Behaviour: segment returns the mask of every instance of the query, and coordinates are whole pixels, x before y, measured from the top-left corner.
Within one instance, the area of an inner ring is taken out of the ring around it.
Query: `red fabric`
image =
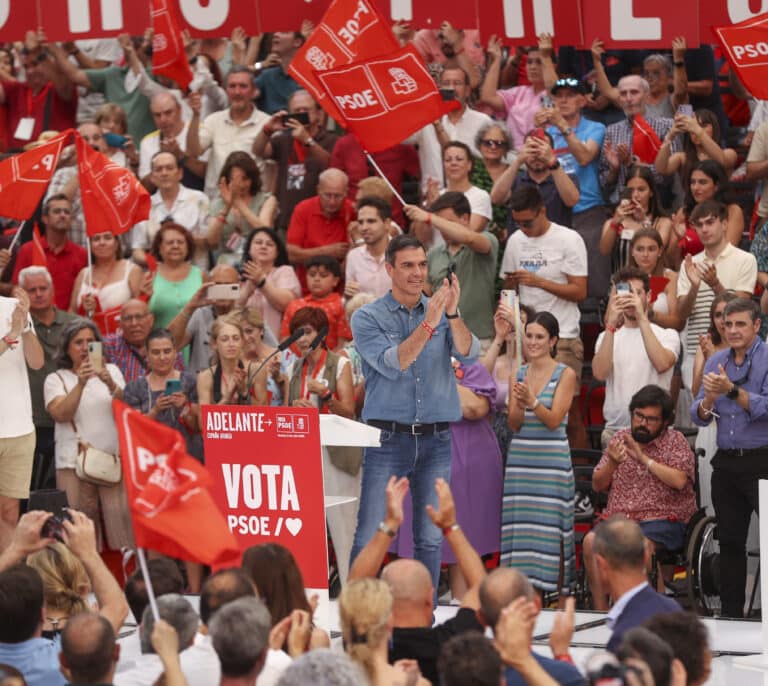
[[[651,303],[655,302],[659,295],[663,293],[669,281],[668,277],[660,276],[650,276]]]
[[[69,129],[45,144],[31,150],[8,158],[0,162],[0,215],[17,219],[27,219],[33,215],[55,171],[63,146],[71,133]]]
[[[191,68],[185,52],[181,31],[173,9],[166,0],[151,0],[151,18],[153,30],[152,51],[152,73],[166,76],[176,82],[182,90],[186,90],[192,80],[193,76]]]
[[[33,226],[32,251],[32,265],[47,267],[47,258],[42,243],[42,238],[36,221]]]
[[[87,266],[87,252],[84,248],[68,240],[59,252],[55,252],[49,247],[45,235],[39,240],[46,257],[47,267],[51,275],[54,287],[54,296],[56,307],[65,311],[69,309],[74,283],[79,272]],[[29,241],[21,246],[17,254],[12,280],[18,284],[18,274],[23,268],[34,265],[34,250],[33,242]]]
[[[757,99],[768,99],[768,64],[762,51],[758,51],[754,46],[764,45],[768,40],[768,13],[766,13],[729,26],[713,27],[714,32],[724,49],[727,60],[747,90]]]
[[[458,101],[444,101],[416,48],[410,45],[392,52],[356,62],[343,67],[315,73],[329,96],[333,98],[342,116],[337,120],[359,139],[363,147],[370,152],[379,152],[399,143],[413,133],[447,113],[462,107]]]
[[[327,218],[322,212],[318,195],[298,203],[293,211],[288,229],[286,242],[302,248],[309,248],[320,247],[341,242],[348,242],[348,233],[347,228],[350,221],[356,217],[354,205],[346,198],[341,209],[333,218]],[[306,282],[306,270],[303,264],[297,264],[293,266],[301,283],[303,295],[308,294]]]
[[[316,298],[311,294],[299,299],[292,300],[285,309],[281,325],[280,338],[284,339],[290,335],[289,326],[290,320],[297,311],[303,307],[316,307],[322,309],[327,315],[329,322],[329,330],[325,341],[327,348],[333,350],[337,347],[339,338],[352,340],[352,332],[346,316],[342,299],[339,293],[334,292],[322,298]]]
[[[653,164],[660,149],[662,143],[659,137],[644,118],[639,115],[635,115],[633,121],[632,154],[635,157],[641,162],[648,165]]]
[[[116,235],[129,231],[137,222],[148,219],[151,205],[150,195],[135,176],[127,169],[116,164],[105,155],[94,150],[76,133],[75,137],[78,161],[78,175],[87,235],[91,236],[108,231]]]
[[[8,114],[7,125],[9,147],[19,149],[31,141],[37,140],[43,129],[46,96],[47,92],[45,88],[35,96],[27,84],[20,81],[12,82],[3,80],[2,85],[5,95]],[[63,100],[49,82],[51,97],[50,115],[47,130],[63,132],[76,126],[77,99],[77,89],[73,86],[71,100],[67,101]],[[35,122],[30,140],[21,140],[13,137],[19,122],[23,117],[33,117]]]
[[[373,175],[363,149],[358,140],[352,134],[347,134],[338,139],[333,149],[329,166],[343,170],[349,177],[348,198],[354,202],[357,194],[359,181]],[[406,175],[418,178],[420,174],[418,154],[412,145],[398,144],[371,155],[392,185],[402,194],[403,180]],[[393,219],[401,228],[405,222],[402,207],[394,197],[392,203]]]
[[[344,65],[354,61],[396,50],[399,44],[390,27],[390,21],[382,16],[370,0],[333,0],[320,22],[290,63],[287,71],[294,79],[312,93],[315,100],[335,121],[341,121],[341,115],[335,104],[328,96],[316,77],[316,72]],[[354,33],[349,30],[350,25],[355,27]]]
[[[120,453],[123,464],[124,479],[137,546],[154,550],[172,557],[213,565],[222,565],[238,560],[240,555],[238,543],[207,489],[211,479],[205,467],[186,453],[185,442],[180,433],[145,416],[118,400],[113,400],[113,409],[120,442]]]

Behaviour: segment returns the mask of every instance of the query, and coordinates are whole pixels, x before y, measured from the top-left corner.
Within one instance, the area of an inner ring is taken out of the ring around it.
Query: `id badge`
[[[19,121],[14,134],[14,138],[27,141],[31,140],[35,124],[35,119],[31,117],[22,117]]]
[[[628,229],[626,228],[622,230],[621,234],[621,238],[627,241],[629,241],[633,238],[635,231],[632,229]]]

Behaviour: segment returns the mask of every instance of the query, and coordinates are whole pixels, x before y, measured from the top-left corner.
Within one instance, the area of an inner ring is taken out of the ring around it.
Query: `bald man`
[[[121,328],[118,332],[106,335],[103,339],[103,346],[106,359],[119,367],[127,383],[143,377],[147,374],[147,361],[146,342],[149,334],[154,326],[154,316],[150,311],[147,303],[138,299],[130,299],[121,308],[120,322]],[[183,358],[179,353],[174,367],[180,371],[185,370]]]
[[[155,94],[150,101],[150,111],[157,129],[142,138],[139,149],[139,165],[138,176],[144,186],[152,193],[157,189],[152,177],[152,160],[155,154],[161,151],[170,152],[177,160],[182,172],[181,185],[202,192],[207,165],[207,152],[198,158],[186,155],[186,141],[189,123],[182,120],[182,110],[179,102],[169,91]]]
[[[111,684],[121,647],[116,643],[115,631],[109,622],[98,614],[87,612],[82,612],[69,618],[62,633],[60,658],[61,670],[69,683],[83,685]]]
[[[342,262],[345,258],[350,246],[347,227],[356,216],[355,208],[347,198],[348,178],[345,173],[337,169],[331,168],[320,173],[317,188],[317,195],[298,203],[293,211],[287,233],[287,248],[289,260],[294,264],[302,286],[303,295],[308,295],[304,263],[311,258],[320,255],[329,255]]]

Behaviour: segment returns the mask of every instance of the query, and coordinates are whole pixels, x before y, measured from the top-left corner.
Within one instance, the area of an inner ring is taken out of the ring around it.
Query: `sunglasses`
[[[483,146],[495,148],[502,148],[506,146],[506,141],[502,140],[488,139],[481,139],[479,143]]]

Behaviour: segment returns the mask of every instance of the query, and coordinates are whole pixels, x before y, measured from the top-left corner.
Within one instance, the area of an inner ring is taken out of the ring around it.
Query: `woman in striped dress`
[[[573,536],[574,484],[569,445],[566,434],[567,414],[576,386],[576,377],[573,370],[555,360],[559,328],[556,318],[548,312],[540,312],[527,321],[525,332],[525,346],[528,363],[519,369],[514,379],[510,379],[509,424],[515,433],[509,447],[504,486],[502,521],[501,564],[515,567],[526,574],[535,588],[544,593],[561,591],[570,587],[575,577],[574,541]]]

